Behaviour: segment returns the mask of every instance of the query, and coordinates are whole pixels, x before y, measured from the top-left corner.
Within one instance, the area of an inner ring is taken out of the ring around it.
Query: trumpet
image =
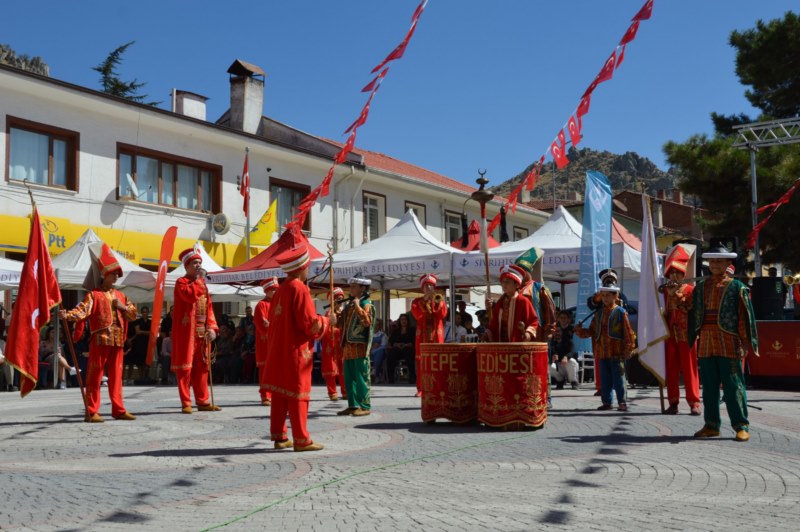
[[[434,303],[439,303],[443,301],[443,296],[439,294],[436,294],[434,297]]]
[[[783,277],[783,281],[785,285],[791,286],[800,283],[800,273],[793,275],[786,275]]]

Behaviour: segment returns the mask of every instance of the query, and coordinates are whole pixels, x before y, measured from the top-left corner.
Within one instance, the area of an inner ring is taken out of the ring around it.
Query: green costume
[[[347,391],[348,407],[354,409],[371,410],[370,392],[371,388],[370,377],[370,360],[369,355],[373,338],[375,322],[375,308],[369,299],[368,295],[364,295],[357,303],[358,307],[354,304],[345,306],[342,316],[343,324],[342,338],[344,365],[344,383]]]

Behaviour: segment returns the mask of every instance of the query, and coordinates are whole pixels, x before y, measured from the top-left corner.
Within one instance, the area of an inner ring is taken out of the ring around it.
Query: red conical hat
[[[119,263],[107,244],[103,243],[102,248],[101,255],[98,259],[98,265],[102,278],[109,274],[116,271],[122,277],[123,272]]]
[[[666,277],[670,274],[670,269],[674,269],[684,274],[686,274],[688,264],[691,258],[688,252],[681,246],[676,245],[665,260],[664,276]]]

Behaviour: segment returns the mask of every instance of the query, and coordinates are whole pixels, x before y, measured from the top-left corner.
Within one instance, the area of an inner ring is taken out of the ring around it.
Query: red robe
[[[255,306],[253,322],[256,334],[255,344],[256,350],[255,358],[259,379],[259,391],[262,401],[267,401],[271,400],[271,393],[265,388],[266,376],[266,358],[268,350],[269,312],[271,301],[263,299]]]
[[[494,305],[489,326],[490,342],[524,342],[524,332],[530,333],[536,339],[536,332],[539,326],[539,321],[530,298],[515,293],[511,298],[505,295]],[[521,321],[524,325],[524,331],[518,326]]]
[[[198,339],[202,339],[205,335],[206,330],[213,330],[217,335],[219,331],[215,318],[210,298],[207,294],[205,282],[199,278],[193,280],[185,276],[177,279],[174,290],[173,322],[171,335],[172,339],[172,354],[171,367],[172,371],[192,368],[192,361]]]
[[[413,300],[411,308],[411,312],[416,321],[415,347],[416,383],[417,390],[421,391],[422,374],[421,349],[420,347],[421,343],[444,343],[444,321],[447,315],[447,307],[444,301],[429,303],[422,296]]]
[[[309,401],[311,389],[311,375],[313,367],[313,353],[309,348],[310,341],[323,335],[328,325],[328,319],[317,315],[309,290],[303,282],[295,277],[280,285],[272,300],[269,317],[271,331],[270,346],[266,360],[267,376],[265,386],[270,391],[292,399]]]

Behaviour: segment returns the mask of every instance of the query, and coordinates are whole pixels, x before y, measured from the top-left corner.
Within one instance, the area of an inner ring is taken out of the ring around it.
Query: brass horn
[[[786,275],[783,277],[783,281],[786,285],[791,286],[800,283],[800,273],[793,275]]]

